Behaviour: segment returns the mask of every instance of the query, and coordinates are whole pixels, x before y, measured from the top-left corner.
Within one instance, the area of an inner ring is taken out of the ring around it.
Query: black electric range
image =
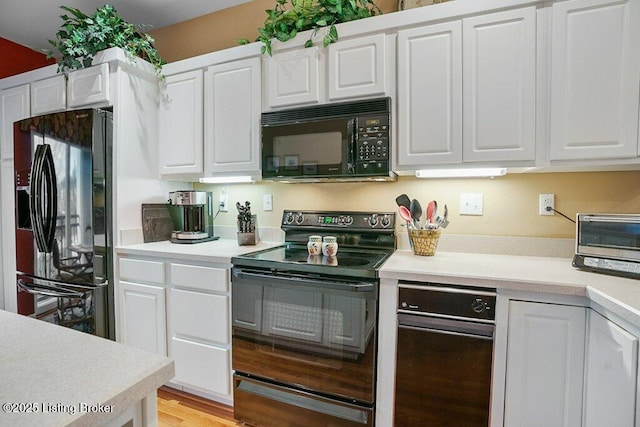
[[[385,212],[380,213],[360,212],[338,212],[298,211],[284,210],[280,227],[285,231],[285,243],[280,246],[231,258],[234,266],[251,267],[269,270],[280,273],[294,273],[352,277],[377,278],[379,269],[396,248],[395,233],[395,213]],[[311,235],[328,236],[335,236],[338,244],[337,256],[308,255],[307,243]]]

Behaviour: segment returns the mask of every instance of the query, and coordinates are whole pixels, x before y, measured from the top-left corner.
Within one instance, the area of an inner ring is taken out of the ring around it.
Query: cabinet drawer
[[[226,395],[230,395],[230,350],[178,338],[173,337],[172,342],[172,353],[168,356],[175,360],[175,376],[173,380],[187,386],[196,387],[203,390],[219,394]]]
[[[119,275],[120,279],[124,280],[148,282],[162,284],[165,282],[164,266],[164,262],[124,258],[119,258]]]
[[[229,303],[229,297],[173,288],[170,291],[169,311],[171,336],[181,335],[229,345],[229,315],[228,311]]]
[[[171,285],[177,286],[210,291],[221,292],[228,292],[228,283],[229,269],[217,268],[172,263],[170,266],[171,278]]]

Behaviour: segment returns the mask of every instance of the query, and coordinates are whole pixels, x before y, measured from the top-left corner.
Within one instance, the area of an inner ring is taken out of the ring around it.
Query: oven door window
[[[347,174],[349,166],[349,149],[354,130],[353,120],[335,119],[315,122],[263,127],[262,131],[263,153],[263,177],[270,178],[283,176],[322,177],[327,177]]]
[[[336,395],[366,403],[373,402],[374,375],[376,291],[358,293],[329,289],[307,284],[293,285],[286,279],[274,280],[270,278],[245,280],[233,278],[233,366],[234,370],[286,384],[295,384],[304,389]]]

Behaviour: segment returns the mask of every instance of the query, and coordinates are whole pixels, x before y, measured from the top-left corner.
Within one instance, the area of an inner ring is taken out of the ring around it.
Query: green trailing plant
[[[165,63],[153,45],[155,39],[142,32],[143,26],[129,23],[120,16],[113,6],[105,5],[96,10],[92,15],[88,15],[76,8],[65,6],[59,7],[68,13],[59,16],[63,21],[55,40],[49,40],[50,44],[59,51],[58,72],[66,72],[91,66],[93,59],[97,52],[108,48],[117,47],[123,49],[129,59],[134,61],[136,57],[142,58],[153,65],[159,78],[163,79],[162,66]],[[47,52],[48,59],[57,55],[54,52]]]
[[[277,0],[275,8],[266,10],[268,16],[263,27],[258,29],[258,36],[256,40],[262,42],[261,52],[272,55],[272,38],[285,42],[295,37],[299,31],[313,30],[305,44],[305,48],[313,45],[312,39],[321,28],[328,28],[326,34],[322,37],[324,48],[338,40],[338,34],[335,24],[361,19],[382,13],[372,0]],[[249,39],[239,39],[238,44],[249,44]]]

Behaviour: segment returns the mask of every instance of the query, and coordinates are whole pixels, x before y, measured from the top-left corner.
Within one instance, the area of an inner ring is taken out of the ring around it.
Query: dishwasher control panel
[[[480,289],[428,283],[400,282],[399,287],[398,312],[413,313],[458,318],[485,320],[495,320],[495,310],[496,294],[494,289]]]

